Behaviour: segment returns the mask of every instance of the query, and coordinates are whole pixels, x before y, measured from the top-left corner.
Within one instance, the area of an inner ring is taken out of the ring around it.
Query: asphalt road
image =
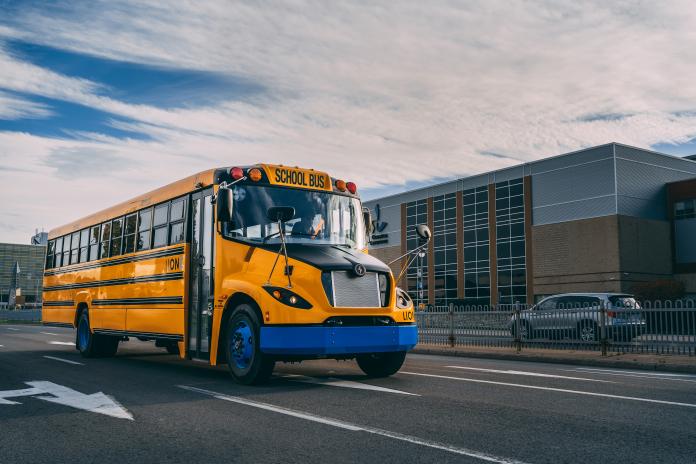
[[[184,362],[149,343],[134,341],[122,343],[115,359],[82,359],[70,343],[75,340],[72,330],[28,325],[0,325],[0,460],[3,464],[52,462],[89,463],[114,462],[244,462],[323,463],[366,462],[393,463],[494,462],[557,463],[573,462],[690,463],[696,462],[696,376],[521,362],[411,355],[400,373],[388,379],[366,379],[354,362],[319,361],[277,365],[273,380],[268,385],[249,387],[234,385],[224,367],[213,368],[202,363]]]

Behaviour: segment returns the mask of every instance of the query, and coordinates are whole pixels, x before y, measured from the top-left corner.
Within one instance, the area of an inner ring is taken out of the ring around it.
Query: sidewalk
[[[579,365],[610,368],[626,368],[633,369],[696,374],[696,356],[681,355],[639,354],[634,353],[601,355],[598,351],[535,349],[525,348],[518,354],[514,348],[460,346],[452,347],[441,345],[418,344],[411,353],[463,357],[550,363]]]

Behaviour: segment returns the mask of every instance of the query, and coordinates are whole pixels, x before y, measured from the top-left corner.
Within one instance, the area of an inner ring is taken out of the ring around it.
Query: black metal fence
[[[14,310],[0,309],[0,322],[41,322],[41,309],[18,309]]]
[[[521,350],[530,348],[584,350],[599,351],[603,354],[632,352],[640,353],[696,355],[696,300],[680,300],[676,301],[653,301],[636,304],[616,306],[607,301],[591,305],[574,304],[560,305],[550,309],[522,304],[490,306],[461,306],[431,307],[424,311],[416,312],[420,343],[445,346],[470,346],[511,348]]]

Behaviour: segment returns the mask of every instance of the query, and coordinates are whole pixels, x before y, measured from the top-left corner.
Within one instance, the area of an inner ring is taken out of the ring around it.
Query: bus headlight
[[[276,300],[288,306],[300,309],[311,309],[312,305],[306,300],[295,293],[285,288],[272,286],[264,286],[263,288]]]
[[[396,289],[396,301],[398,309],[407,309],[412,308],[413,304],[411,299],[407,292],[398,287]]]

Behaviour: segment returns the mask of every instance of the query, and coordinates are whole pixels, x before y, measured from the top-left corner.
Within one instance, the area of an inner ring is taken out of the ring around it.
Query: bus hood
[[[354,269],[356,265],[361,264],[369,272],[382,272],[389,273],[390,269],[387,265],[378,259],[363,252],[339,246],[326,245],[287,244],[287,249],[289,257],[309,264],[323,271],[344,270],[350,270]],[[277,253],[279,248],[275,246],[266,248]]]

